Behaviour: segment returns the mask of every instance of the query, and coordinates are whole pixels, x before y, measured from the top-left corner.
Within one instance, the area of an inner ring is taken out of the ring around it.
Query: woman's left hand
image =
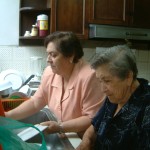
[[[40,125],[47,126],[49,127],[44,131],[44,133],[48,134],[53,133],[58,133],[60,131],[60,127],[58,122],[54,121],[48,121],[40,123]]]

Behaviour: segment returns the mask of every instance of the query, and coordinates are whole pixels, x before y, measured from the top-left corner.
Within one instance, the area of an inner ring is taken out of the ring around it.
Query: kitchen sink
[[[74,148],[70,142],[65,134],[53,133],[55,134],[44,134],[44,136],[48,150],[74,150]],[[36,124],[43,122],[43,121],[54,120],[56,121],[56,119],[53,114],[54,113],[52,113],[46,108],[44,108],[44,109],[37,113],[31,116],[21,120],[20,121],[25,123]],[[37,135],[26,141],[26,142],[33,143],[37,143],[41,144],[42,143],[42,139],[40,134]]]

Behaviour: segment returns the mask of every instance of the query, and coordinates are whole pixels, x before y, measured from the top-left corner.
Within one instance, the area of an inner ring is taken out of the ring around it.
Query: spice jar
[[[32,25],[31,34],[31,36],[38,36],[38,26],[36,25]]]

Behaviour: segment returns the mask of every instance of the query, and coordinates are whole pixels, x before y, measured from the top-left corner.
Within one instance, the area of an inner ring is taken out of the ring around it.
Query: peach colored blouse
[[[103,102],[105,96],[102,93],[99,82],[96,77],[95,75],[95,71],[91,69],[90,65],[86,62],[82,60],[80,60],[75,66],[64,94],[62,99],[63,86],[62,77],[62,76],[53,73],[50,66],[47,67],[44,72],[42,78],[41,84],[36,92],[32,98],[32,100],[36,100],[42,106],[48,105],[48,106],[52,112],[53,111],[56,116],[57,116],[59,120],[64,121],[65,121],[77,118],[83,116],[88,116],[89,118],[93,118],[93,117],[100,107]]]

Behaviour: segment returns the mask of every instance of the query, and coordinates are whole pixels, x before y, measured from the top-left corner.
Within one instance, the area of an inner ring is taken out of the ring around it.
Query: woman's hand
[[[54,121],[48,121],[40,123],[40,125],[47,126],[49,127],[43,132],[47,134],[60,132],[60,127],[58,122]]]
[[[93,125],[91,125],[86,131],[82,139],[82,141],[78,147],[77,146],[76,150],[93,150],[94,149],[96,136],[95,131]]]
[[[92,148],[92,146],[90,142],[88,141],[82,141],[78,147],[77,146],[76,150],[92,150],[91,146]]]

